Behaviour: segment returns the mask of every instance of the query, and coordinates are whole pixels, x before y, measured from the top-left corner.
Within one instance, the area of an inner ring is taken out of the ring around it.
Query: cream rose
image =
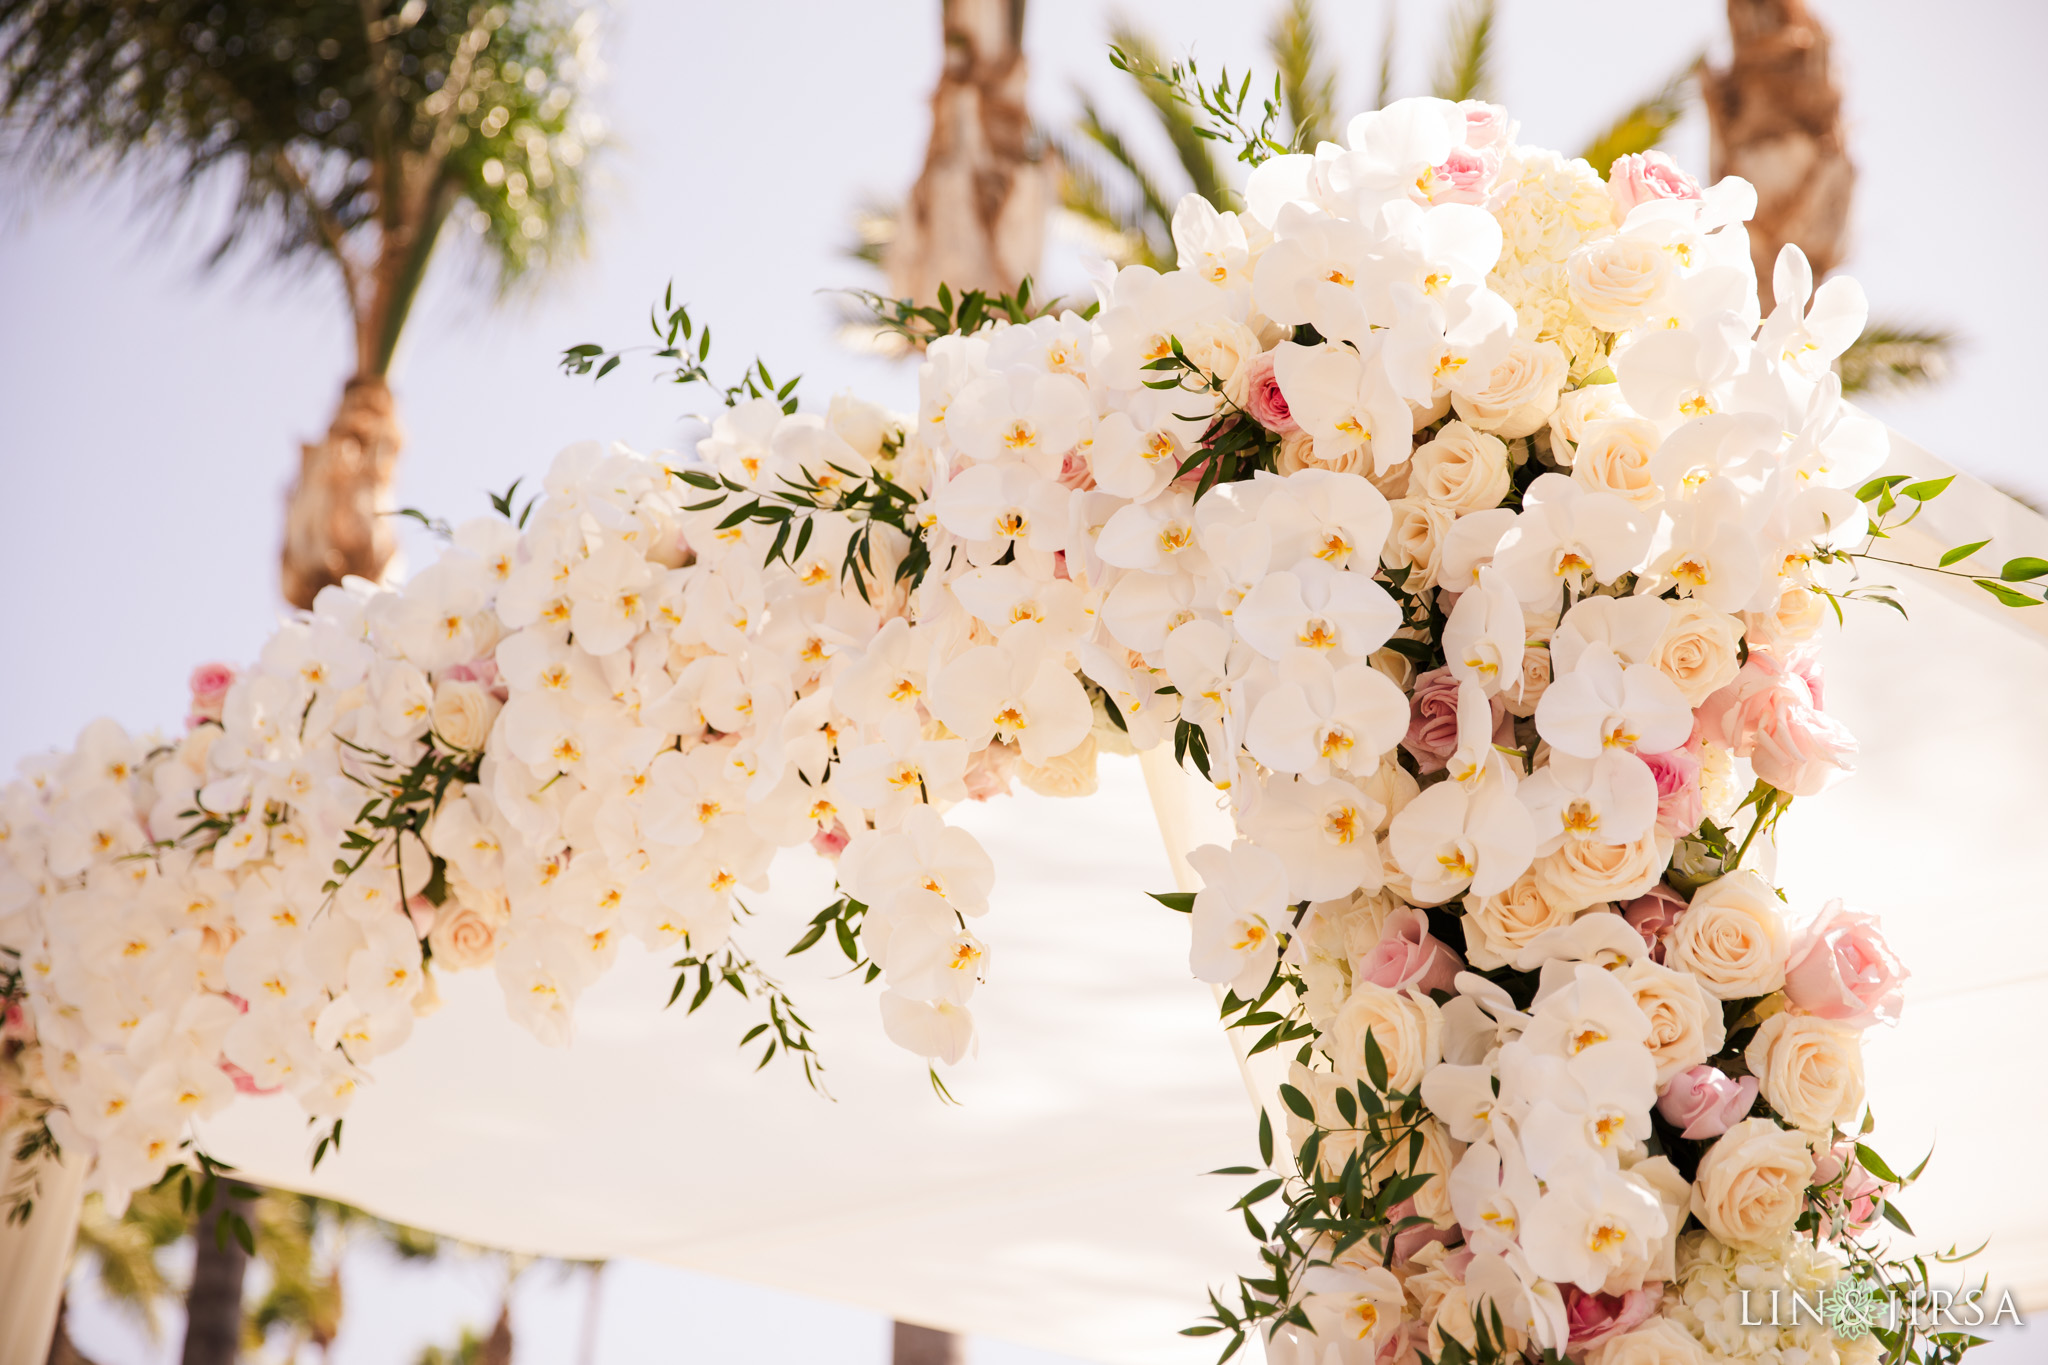
[[[1622,332],[1638,324],[1664,290],[1674,271],[1668,252],[1645,236],[1623,234],[1589,243],[1573,253],[1566,263],[1567,284],[1572,300],[1593,324],[1609,332]]]
[[[1608,1339],[1591,1349],[1586,1356],[1586,1365],[1707,1365],[1709,1358],[1700,1343],[1678,1323],[1668,1318],[1653,1318],[1636,1329]]]
[[[1533,871],[1525,873],[1503,892],[1488,896],[1468,896],[1465,901],[1464,923],[1467,961],[1482,972],[1509,965],[1534,938],[1547,930],[1568,925],[1576,918],[1578,909],[1557,904],[1544,897]]]
[[[1648,660],[1676,684],[1690,706],[1698,707],[1713,693],[1733,681],[1740,669],[1739,648],[1744,634],[1741,620],[1693,599],[1683,599],[1673,604],[1664,631]]]
[[[1532,645],[1525,648],[1519,677],[1515,684],[1501,691],[1507,712],[1524,719],[1532,716],[1552,681],[1552,660],[1548,646]]]
[[[1759,1079],[1762,1096],[1789,1124],[1807,1133],[1825,1134],[1831,1126],[1852,1127],[1859,1116],[1864,1100],[1864,1067],[1858,1030],[1815,1016],[1784,1012],[1767,1018],[1749,1043],[1744,1055],[1752,1074]]]
[[[1040,766],[1019,759],[1016,770],[1018,779],[1030,791],[1047,797],[1066,798],[1090,795],[1097,790],[1098,739],[1092,730],[1076,747]]]
[[[1549,420],[1568,375],[1569,362],[1562,349],[1554,341],[1529,341],[1518,337],[1511,342],[1508,354],[1489,375],[1484,386],[1473,393],[1453,393],[1453,405],[1459,416],[1471,425],[1509,439],[1530,435]]]
[[[1827,599],[1808,584],[1788,579],[1783,584],[1772,610],[1760,612],[1744,612],[1743,617],[1753,646],[1798,645],[1810,641],[1822,631],[1831,614]]]
[[[1411,473],[1407,493],[1461,513],[1498,507],[1510,486],[1510,464],[1506,444],[1497,437],[1477,431],[1461,421],[1451,421],[1441,428],[1436,437],[1416,450],[1410,462]]]
[[[1441,1059],[1442,1019],[1437,1005],[1425,996],[1407,995],[1369,982],[1356,985],[1338,1011],[1325,1035],[1338,1075],[1354,1081],[1367,1075],[1364,1044],[1369,1031],[1386,1062],[1390,1089],[1400,1091],[1416,1087],[1427,1070]]]
[[[1575,911],[1605,901],[1627,901],[1645,893],[1658,882],[1670,859],[1672,839],[1653,827],[1637,840],[1627,844],[1609,844],[1568,837],[1556,850],[1536,860],[1533,873],[1538,890],[1552,903]]]
[[[1552,442],[1551,456],[1558,464],[1568,467],[1574,463],[1576,446],[1588,425],[1604,419],[1632,415],[1623,399],[1618,382],[1588,385],[1562,394],[1549,423]]]
[[[499,916],[452,898],[440,907],[428,939],[432,948],[434,965],[442,969],[459,971],[490,965],[499,948],[499,931],[503,921]]]
[[[1670,969],[1644,957],[1619,970],[1618,977],[1650,1021],[1651,1031],[1646,1043],[1657,1065],[1657,1083],[1660,1090],[1679,1074],[1706,1061],[1721,1049],[1726,1039],[1721,1001],[1707,993],[1692,974]]]
[[[472,681],[444,681],[434,689],[430,713],[432,730],[447,744],[459,750],[474,751],[482,749],[501,704],[479,683]]]
[[[1656,425],[1641,418],[1619,416],[1588,423],[1578,443],[1571,478],[1587,489],[1614,493],[1635,504],[1647,506],[1662,498],[1662,490],[1650,472],[1650,459],[1662,439]]]
[[[1669,936],[1666,963],[1693,973],[1709,993],[1723,1000],[1761,997],[1782,987],[1790,940],[1772,887],[1756,873],[1744,870],[1724,876],[1699,889]]]
[[[1242,323],[1228,318],[1222,318],[1200,324],[1180,336],[1184,353],[1199,367],[1223,382],[1225,397],[1239,408],[1244,408],[1248,395],[1249,361],[1263,351],[1257,335]]]
[[[1790,1234],[1806,1203],[1806,1190],[1814,1172],[1814,1160],[1805,1138],[1764,1118],[1748,1118],[1728,1129],[1701,1160],[1695,1178],[1690,1209],[1714,1237],[1733,1247],[1758,1247]]]
[[[1308,433],[1296,432],[1283,437],[1275,462],[1276,470],[1284,476],[1307,469],[1330,470],[1335,472],[1368,475],[1372,469],[1373,461],[1369,448],[1360,446],[1326,459],[1319,455]]]
[[[1411,568],[1404,586],[1410,593],[1438,584],[1443,540],[1457,517],[1450,508],[1431,503],[1423,498],[1410,496],[1391,501],[1392,528],[1382,553],[1382,563],[1389,569]]]

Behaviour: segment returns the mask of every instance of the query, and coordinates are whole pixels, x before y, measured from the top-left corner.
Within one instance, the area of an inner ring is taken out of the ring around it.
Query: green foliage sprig
[[[773,1029],[774,1036],[769,1038],[755,1069],[764,1069],[779,1052],[799,1059],[809,1087],[830,1098],[820,1078],[824,1067],[811,1040],[811,1030],[782,986],[735,944],[729,942],[716,952],[687,954],[672,964],[678,975],[667,1004],[672,1007],[696,978],[685,1014],[693,1014],[706,1003],[721,984],[747,1000],[765,1005],[767,1019],[754,1025],[742,1036],[739,1046],[745,1048]]]
[[[558,364],[566,375],[579,376],[595,371],[594,380],[601,380],[620,365],[626,355],[645,351],[653,359],[675,362],[668,381],[680,386],[703,385],[719,393],[725,407],[731,408],[746,399],[775,398],[786,415],[795,412],[798,404],[796,393],[800,375],[778,384],[758,355],[735,382],[720,385],[707,368],[713,337],[709,325],[699,329],[685,305],[674,303],[672,280],[658,309],[650,309],[649,324],[657,340],[653,346],[631,346],[613,350],[591,342],[566,348]]]

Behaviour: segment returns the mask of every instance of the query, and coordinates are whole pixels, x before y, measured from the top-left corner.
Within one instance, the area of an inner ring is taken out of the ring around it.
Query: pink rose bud
[[[1657,1110],[1666,1121],[1680,1128],[1682,1137],[1694,1140],[1720,1136],[1749,1113],[1759,1089],[1758,1079],[1750,1075],[1737,1080],[1704,1063],[1682,1073],[1671,1081],[1658,1100]]]
[[[1430,199],[1432,203],[1458,203],[1476,205],[1485,203],[1488,185],[1498,168],[1498,161],[1468,147],[1453,150],[1444,162],[1432,168],[1430,174]]]
[[[842,821],[835,818],[830,828],[820,828],[811,839],[811,845],[816,852],[829,859],[837,860],[850,841],[850,835]]]
[[[1627,922],[1641,934],[1653,960],[1663,964],[1668,935],[1689,907],[1689,902],[1671,887],[1660,883],[1644,895],[1628,903],[1622,910]]]
[[[226,695],[237,679],[236,670],[224,663],[215,662],[201,665],[194,669],[189,678],[190,702],[188,726],[196,726],[204,721],[220,721]]]
[[[1299,425],[1291,416],[1290,406],[1275,377],[1273,353],[1264,352],[1247,362],[1247,395],[1245,407],[1250,416],[1268,430],[1281,435],[1288,435],[1300,431]]]
[[[1795,937],[1787,962],[1785,993],[1793,1010],[1863,1029],[1879,1022],[1896,1023],[1900,1013],[1907,970],[1885,943],[1875,917],[1847,910],[1840,900],[1833,900]]]
[[[1698,753],[1685,747],[1661,753],[1639,755],[1656,779],[1658,792],[1657,827],[1675,839],[1696,831],[1704,816],[1703,799],[1699,783],[1701,763]]]
[[[1828,1186],[1840,1178],[1841,1184],[1837,1202],[1844,1217],[1845,1230],[1857,1235],[1873,1226],[1881,1215],[1881,1201],[1896,1193],[1896,1187],[1873,1175],[1854,1160],[1854,1142],[1847,1139],[1816,1159],[1813,1183],[1816,1187]]]
[[[488,656],[450,667],[441,675],[444,680],[475,682],[486,689],[501,704],[509,699],[509,690],[501,680],[499,668],[494,657]]]
[[[987,801],[993,797],[1009,794],[1011,780],[1018,758],[1018,751],[1009,743],[992,743],[970,757],[963,777],[969,796],[976,801]]]
[[[414,894],[407,899],[406,908],[417,936],[423,938],[430,934],[439,909],[423,894]]]
[[[1388,917],[1378,944],[1359,961],[1354,973],[1357,979],[1396,990],[1411,988],[1425,993],[1452,990],[1456,976],[1466,965],[1458,953],[1429,934],[1427,916],[1411,906]]]
[[[1696,200],[1702,198],[1699,184],[1662,151],[1628,154],[1617,158],[1609,169],[1608,188],[1616,208],[1616,219],[1625,219],[1629,212],[1642,203],[1660,200]]]
[[[1394,1256],[1397,1263],[1409,1262],[1424,1246],[1434,1243],[1447,1244],[1459,1234],[1456,1228],[1444,1229],[1424,1222],[1394,1234]],[[1412,1196],[1391,1207],[1387,1213],[1388,1225],[1396,1224],[1405,1219],[1418,1216],[1415,1200]]]
[[[1568,1354],[1576,1360],[1583,1352],[1613,1337],[1633,1330],[1649,1319],[1662,1300],[1664,1285],[1660,1282],[1653,1282],[1619,1295],[1588,1293],[1569,1283],[1560,1286],[1569,1327]]]

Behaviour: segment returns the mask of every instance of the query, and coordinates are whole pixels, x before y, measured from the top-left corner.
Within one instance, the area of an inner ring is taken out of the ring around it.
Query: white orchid
[[[1400,623],[1400,609],[1383,587],[1366,575],[1338,570],[1320,560],[1306,559],[1289,570],[1269,574],[1247,593],[1231,616],[1241,637],[1269,659],[1277,660],[1292,648],[1303,647],[1325,653],[1337,651],[1356,659],[1364,659],[1387,642]]]
[[[1193,903],[1190,968],[1198,979],[1229,985],[1241,995],[1258,992],[1278,961],[1278,935],[1285,930],[1288,880],[1285,868],[1278,856],[1242,839],[1229,848],[1211,844],[1191,850],[1188,863],[1203,881]]]
[[[1296,423],[1310,435],[1321,458],[1332,461],[1356,450],[1370,451],[1377,471],[1384,472],[1410,457],[1414,422],[1408,404],[1395,389],[1379,360],[1376,346],[1369,356],[1338,344],[1309,347],[1285,341],[1273,351],[1276,378]]]
[[[1588,644],[1570,672],[1555,678],[1536,708],[1537,732],[1557,751],[1589,760],[1615,748],[1657,754],[1683,745],[1690,735],[1693,723],[1692,710],[1672,679],[1649,663],[1625,665],[1604,642]]]
[[[1565,588],[1582,594],[1598,583],[1609,583],[1640,567],[1654,528],[1635,505],[1611,493],[1585,490],[1565,475],[1548,473],[1539,476],[1524,493],[1522,511],[1495,549],[1493,563],[1523,603],[1533,608],[1554,608]]]
[[[1094,715],[1081,684],[1049,649],[1044,628],[1031,621],[1015,626],[998,645],[973,647],[952,661],[935,678],[929,705],[936,716],[977,751],[998,737],[1017,744],[1028,761],[1041,765],[1073,749],[1087,734]]]
[[[1383,674],[1363,662],[1336,667],[1326,653],[1297,647],[1279,657],[1276,683],[1264,692],[1250,716],[1244,738],[1245,746],[1260,762],[1280,772],[1299,775],[1316,784],[1335,775],[1368,775],[1378,766],[1382,755],[1393,749],[1408,729],[1409,711],[1406,696]]]
[[[1489,696],[1519,684],[1527,631],[1521,604],[1515,591],[1503,575],[1489,567],[1478,570],[1478,586],[1461,594],[1445,625],[1443,637],[1446,664],[1459,680],[1477,683]]]
[[[1538,855],[1552,852],[1570,838],[1604,844],[1628,844],[1642,837],[1657,820],[1658,792],[1655,775],[1633,752],[1608,748],[1594,758],[1576,757],[1560,750],[1553,751],[1549,762],[1518,787],[1517,794],[1534,822]]]
[[[1395,815],[1387,836],[1388,850],[1396,865],[1408,876],[1419,902],[1438,905],[1469,890],[1478,895],[1493,895],[1514,883],[1534,858],[1535,834],[1529,815],[1511,790],[1498,783],[1480,783],[1475,789],[1457,781],[1445,781],[1425,790]]]

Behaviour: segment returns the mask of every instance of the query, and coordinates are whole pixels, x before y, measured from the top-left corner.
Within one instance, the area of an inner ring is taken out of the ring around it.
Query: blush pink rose
[[[1795,938],[1787,961],[1785,991],[1793,1010],[1863,1029],[1879,1022],[1896,1023],[1900,1014],[1907,969],[1890,950],[1873,916],[1847,910],[1841,900],[1832,900]]]
[[[407,899],[406,908],[417,936],[424,938],[430,933],[438,914],[438,907],[423,894],[415,894]]]
[[[1011,780],[1019,755],[1014,746],[1006,743],[992,743],[970,757],[964,776],[964,782],[970,797],[978,802],[1009,794]]]
[[[1681,1073],[1668,1084],[1657,1102],[1658,1113],[1668,1122],[1681,1129],[1681,1137],[1694,1140],[1720,1136],[1749,1113],[1760,1087],[1756,1076],[1732,1078],[1711,1065],[1701,1064]]]
[[[1517,126],[1503,106],[1477,100],[1467,100],[1459,103],[1466,122],[1465,147],[1477,151],[1493,151],[1497,156],[1513,139]]]
[[[1664,963],[1666,946],[1670,932],[1689,907],[1689,902],[1680,894],[1661,882],[1644,895],[1628,903],[1623,909],[1625,919],[1643,938],[1652,960],[1660,964]]]
[[[188,728],[207,721],[219,722],[226,696],[237,678],[236,669],[224,663],[214,662],[200,665],[192,671],[188,681],[190,695]]]
[[[1431,169],[1432,185],[1430,197],[1432,203],[1484,204],[1487,196],[1487,189],[1499,166],[1499,160],[1467,146],[1453,151],[1445,161]]]
[[[1423,673],[1415,679],[1411,701],[1411,724],[1400,745],[1416,759],[1418,772],[1426,776],[1443,770],[1457,746],[1457,712],[1459,681],[1446,667]],[[1512,744],[1512,721],[1508,716],[1503,698],[1497,695],[1489,699],[1494,721],[1496,742]]]
[[[1660,1303],[1664,1289],[1662,1282],[1652,1282],[1622,1295],[1588,1293],[1569,1283],[1560,1286],[1570,1331],[1567,1355],[1578,1360],[1587,1351],[1614,1336],[1631,1331],[1650,1318]]]
[[[810,841],[814,851],[827,858],[836,861],[850,841],[850,835],[843,823],[835,818],[831,827],[818,829]]]
[[[1643,203],[1661,200],[1696,200],[1701,198],[1701,190],[1697,181],[1676,165],[1668,155],[1660,151],[1627,154],[1616,159],[1609,169],[1608,188],[1616,208],[1617,219],[1624,219],[1631,210]]]
[[[1061,486],[1073,491],[1086,491],[1096,487],[1089,459],[1078,448],[1065,453],[1057,479]]]
[[[1429,934],[1427,916],[1410,906],[1388,917],[1378,944],[1355,966],[1355,978],[1395,990],[1412,987],[1425,992],[1449,991],[1466,964],[1457,952]]]
[[[502,703],[509,699],[509,689],[501,680],[499,669],[494,657],[484,657],[450,667],[441,676],[446,680],[475,682],[482,686],[497,700]]]
[[[1881,1215],[1881,1201],[1896,1193],[1896,1187],[1872,1174],[1854,1161],[1854,1141],[1843,1141],[1816,1159],[1813,1185],[1824,1188],[1841,1178],[1840,1190],[1834,1201],[1843,1214],[1846,1231],[1857,1235],[1871,1228]]]
[[[1700,824],[1704,816],[1703,799],[1699,782],[1701,762],[1698,752],[1688,746],[1660,753],[1639,755],[1656,779],[1658,794],[1657,826],[1662,832],[1675,838],[1691,834]]]
[[[1290,406],[1275,377],[1273,353],[1266,352],[1253,357],[1247,364],[1247,394],[1245,407],[1250,416],[1268,430],[1281,436],[1299,432],[1300,427],[1291,415]]]
[[[1734,681],[1710,696],[1698,712],[1698,735],[1750,760],[1758,778],[1794,796],[1814,796],[1854,770],[1858,742],[1843,725],[1821,711],[1805,675],[1768,651],[1753,650]]]

